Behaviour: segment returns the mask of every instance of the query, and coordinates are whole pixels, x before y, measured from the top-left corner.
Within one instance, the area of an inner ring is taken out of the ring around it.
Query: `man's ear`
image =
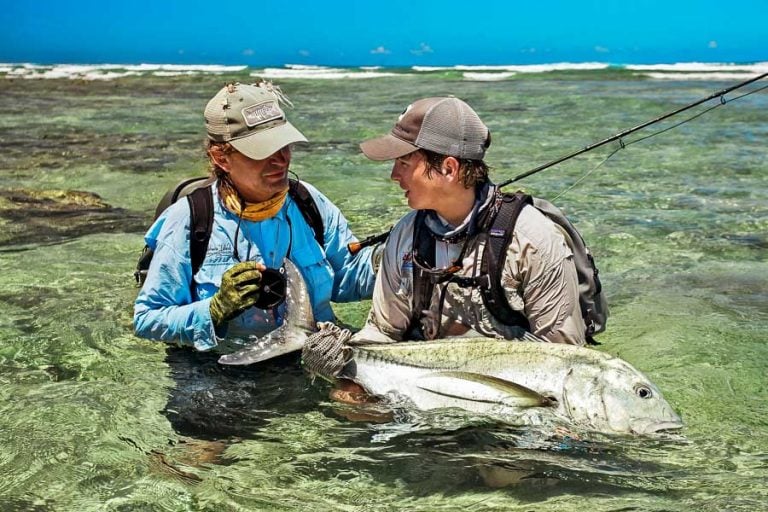
[[[228,155],[221,146],[215,145],[208,148],[208,154],[214,165],[226,172],[230,172],[230,160]]]
[[[447,156],[443,161],[440,168],[440,171],[442,175],[453,178],[454,180],[458,179],[459,175],[460,165],[459,161],[455,157]]]

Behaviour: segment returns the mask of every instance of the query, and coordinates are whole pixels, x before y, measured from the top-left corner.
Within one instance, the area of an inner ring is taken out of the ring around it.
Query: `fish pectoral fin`
[[[497,403],[520,407],[535,407],[550,406],[554,404],[553,400],[537,392],[519,384],[497,377],[471,372],[446,370],[430,373],[419,378],[417,384],[420,389],[444,396],[471,401]]]

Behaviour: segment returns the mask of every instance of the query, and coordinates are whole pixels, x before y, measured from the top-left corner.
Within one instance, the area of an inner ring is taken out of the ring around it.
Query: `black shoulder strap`
[[[413,272],[412,291],[413,302],[410,322],[407,332],[408,339],[424,339],[425,337],[422,331],[421,321],[422,312],[428,309],[433,294],[434,284],[429,277],[420,267],[433,268],[436,260],[435,253],[436,242],[434,238],[428,231],[425,224],[426,210],[419,210],[416,215],[413,232],[412,255],[413,260],[419,258],[419,264],[412,263]]]
[[[196,189],[206,187],[214,182],[215,178],[210,176],[195,176],[197,177],[186,178],[177,183],[174,187],[170,188],[159,202],[156,208],[154,219],[157,219],[163,211],[180,198],[189,194]]]
[[[306,187],[298,180],[293,179],[289,179],[289,194],[296,203],[305,219],[314,232],[315,238],[320,246],[324,248],[324,229],[323,220],[318,208],[314,199]]]
[[[486,233],[487,239],[481,265],[481,273],[489,276],[488,282],[489,286],[480,288],[484,304],[492,315],[500,322],[506,325],[517,325],[529,331],[529,322],[524,315],[510,306],[507,300],[501,281],[502,273],[506,259],[507,249],[511,241],[517,219],[523,207],[529,204],[533,204],[531,196],[519,192],[514,194],[503,194],[499,211],[493,219]]]
[[[193,276],[198,272],[204,260],[211,234],[213,221],[213,204],[212,189],[209,185],[208,187],[198,188],[186,195],[190,209],[190,254]]]
[[[206,253],[213,217],[212,193],[209,185],[216,179],[210,176],[200,176],[183,179],[167,191],[157,205],[154,217],[154,221],[172,204],[182,197],[186,196],[189,202],[191,215],[190,226],[190,250],[192,258],[193,275],[198,271]],[[146,244],[138,261],[134,276],[138,285],[143,285],[154,253]],[[197,239],[193,235],[196,231],[198,234]],[[193,202],[192,194],[197,194]]]

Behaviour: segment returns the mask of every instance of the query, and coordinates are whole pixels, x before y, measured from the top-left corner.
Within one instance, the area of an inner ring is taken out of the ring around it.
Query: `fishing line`
[[[658,131],[643,137],[641,137],[625,144],[627,146],[650,138],[670,130],[695,119],[710,111],[747,96],[763,90],[768,89],[768,85],[767,85],[735,97],[727,101],[724,96],[721,96],[721,102],[714,105],[680,122]]]
[[[651,138],[655,136],[666,132],[689,122],[717,108],[752,94],[768,89],[768,84],[756,89],[727,100],[724,95],[720,95],[720,102],[692,116],[672,125],[642,137],[626,142],[621,138],[618,139],[619,147],[614,150],[610,153],[599,163],[566,189],[554,197],[551,201],[555,201],[572,190],[599,168],[619,151],[626,148],[626,147]]]
[[[607,155],[604,159],[593,168],[586,173],[580,178],[570,186],[561,192],[552,199],[550,200],[553,202],[557,201],[560,197],[566,194],[577,186],[599,168],[615,154],[626,146],[622,143],[620,146]]]
[[[719,106],[726,104],[724,97],[727,93],[768,77],[768,72],[757,76],[722,90],[711,95],[651,120],[611,136],[603,140],[589,145],[583,148],[544,164],[498,184],[498,189],[503,187],[582,154],[614,141],[618,140],[622,148],[629,144],[623,142],[623,137],[676,115],[713,99],[720,98],[720,103],[703,111],[689,119],[668,128],[669,129],[689,121]],[[731,102],[748,95],[768,88],[768,86],[764,86],[730,100]],[[629,143],[631,144],[644,139],[642,138]],[[655,133],[643,138],[648,138],[657,134]],[[614,155],[615,151],[607,157]],[[663,133],[666,129],[657,133]]]

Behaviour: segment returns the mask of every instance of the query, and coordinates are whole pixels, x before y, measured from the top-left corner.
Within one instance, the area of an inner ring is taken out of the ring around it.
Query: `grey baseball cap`
[[[287,145],[298,142],[308,142],[303,134],[287,121],[285,114],[281,108],[279,99],[282,95],[271,84],[265,83],[248,85],[234,82],[225,86],[207,103],[204,113],[208,139],[218,142],[228,142],[237,150],[252,159],[261,160],[266,158]]]
[[[474,160],[482,160],[491,141],[490,132],[473,109],[462,100],[452,97],[432,97],[418,100],[407,107],[400,116],[390,134],[360,143],[360,148],[369,159],[380,161],[396,159],[419,149],[425,149],[439,154]]]

